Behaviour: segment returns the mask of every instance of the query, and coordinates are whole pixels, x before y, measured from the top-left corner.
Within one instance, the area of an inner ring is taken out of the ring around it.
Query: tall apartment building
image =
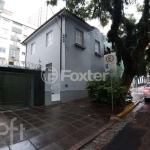
[[[40,7],[32,13],[31,14],[28,19],[27,22],[30,25],[37,29],[39,27],[43,24],[55,14],[59,11],[66,6],[65,3],[65,1],[58,1],[58,3],[57,7],[55,6],[51,7],[53,6],[47,6],[46,1],[47,0],[43,0],[42,4],[41,2],[41,7]]]
[[[0,65],[20,65],[20,66],[24,65],[25,58],[26,52],[25,46],[22,45],[21,42],[22,41],[34,31],[34,29],[20,23],[15,21],[12,19],[13,15],[13,13],[7,10],[3,9],[4,7],[4,1],[0,1],[0,39]]]
[[[48,14],[49,9],[48,11],[48,7],[46,4],[44,5],[38,9],[32,14],[29,16],[28,23],[29,24],[35,27],[36,28],[37,28],[43,24],[49,17],[48,16],[49,12]]]

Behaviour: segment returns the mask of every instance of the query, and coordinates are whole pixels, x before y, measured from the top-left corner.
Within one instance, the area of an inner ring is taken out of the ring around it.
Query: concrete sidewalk
[[[14,123],[14,127],[20,129],[20,124],[23,124],[25,130],[23,133],[23,138],[21,141],[19,131],[14,131],[13,145],[10,142],[10,132],[4,135],[0,135],[0,150],[22,150],[20,149],[27,150],[33,150],[37,149],[44,150],[66,150],[87,138],[93,134],[97,132],[109,122],[110,115],[112,114],[111,107],[110,107],[96,103],[92,103],[85,99],[80,100],[72,101],[71,102],[58,104],[47,107],[40,107],[30,108],[18,110],[14,110],[10,112],[6,112],[0,113],[0,123],[5,123],[9,128],[11,120],[16,117],[18,119]],[[0,126],[0,132],[3,133],[7,130],[4,126]],[[117,107],[114,112],[119,113],[122,109],[121,107]]]

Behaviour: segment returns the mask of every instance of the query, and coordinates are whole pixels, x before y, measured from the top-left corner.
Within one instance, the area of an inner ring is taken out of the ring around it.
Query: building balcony
[[[15,45],[11,45],[11,43],[9,47],[10,50],[14,50],[19,51],[20,49],[20,47]]]
[[[22,34],[22,30],[15,27],[12,27],[12,31],[17,33]]]
[[[17,42],[21,42],[21,39],[16,37],[12,35],[11,34],[11,38],[9,38],[13,41]]]
[[[19,55],[13,55],[9,54],[9,61],[15,62],[13,61],[19,61]]]

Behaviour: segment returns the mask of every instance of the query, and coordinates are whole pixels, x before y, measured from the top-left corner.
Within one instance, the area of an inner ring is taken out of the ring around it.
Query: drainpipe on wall
[[[61,20],[61,24],[60,31],[61,32],[60,35],[60,72],[61,74],[62,66],[62,17],[60,15],[58,16]]]
[[[25,70],[26,68],[26,63],[27,51],[27,45],[25,43],[25,48],[26,46],[25,51]]]

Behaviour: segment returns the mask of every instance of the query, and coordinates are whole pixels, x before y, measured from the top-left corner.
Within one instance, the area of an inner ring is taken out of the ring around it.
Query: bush
[[[105,104],[109,104],[109,106],[112,102],[111,91],[111,82],[110,78],[107,78],[106,81],[99,81],[93,80],[88,82],[86,86],[87,92],[88,90],[88,95],[91,101],[97,101]],[[128,93],[128,89],[124,86],[121,86],[121,82],[120,80],[116,78],[112,78],[112,86],[113,100],[114,106],[120,105],[119,106],[125,105],[124,104],[126,97],[127,92],[131,97],[131,93]]]

